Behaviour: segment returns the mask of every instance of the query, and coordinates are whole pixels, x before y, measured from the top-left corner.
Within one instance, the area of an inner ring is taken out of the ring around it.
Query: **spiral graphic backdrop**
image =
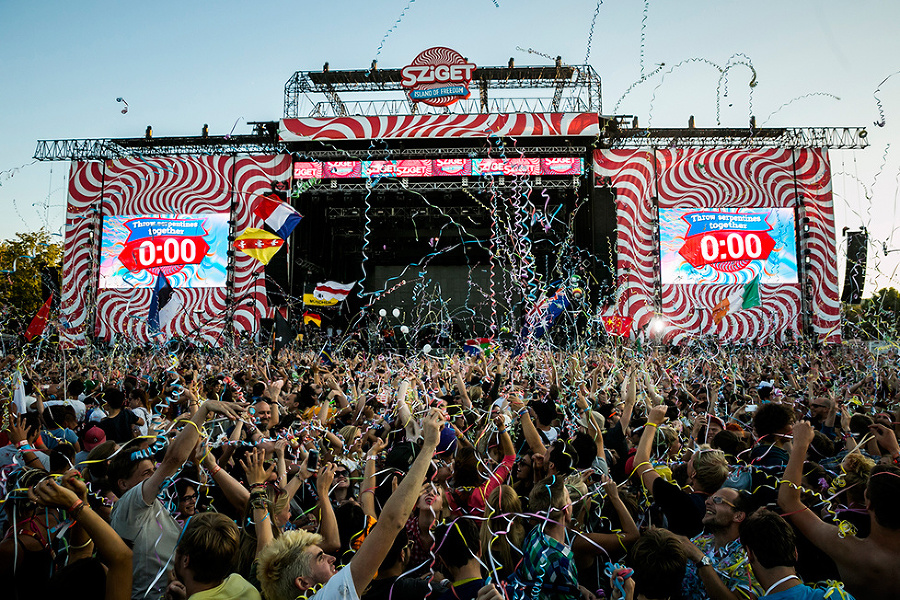
[[[291,156],[237,156],[168,157],[144,159],[139,157],[102,162],[75,162],[71,167],[67,209],[63,283],[61,344],[84,345],[91,321],[98,339],[108,340],[118,334],[141,342],[155,339],[147,323],[152,289],[97,290],[97,253],[100,240],[101,215],[130,215],[164,213],[198,214],[211,213],[230,213],[237,233],[248,227],[262,228],[263,222],[249,210],[256,195],[270,192],[273,181],[287,181],[290,176]],[[258,329],[258,320],[269,316],[262,265],[247,255],[237,255],[234,262],[232,303],[229,307],[228,288],[177,288],[174,294],[183,309],[163,330],[165,334],[219,345],[230,315],[236,332],[252,332]]]
[[[813,334],[819,341],[840,342],[840,310],[838,295],[834,219],[827,151],[823,149],[670,149],[658,150],[649,148],[636,150],[595,150],[595,174],[617,190],[618,254],[618,285],[615,304],[606,310],[605,316],[619,315],[633,317],[633,334],[646,329],[655,315],[660,317],[654,334],[676,344],[701,335],[715,335],[726,341],[753,341],[764,343],[800,335],[802,302],[801,287],[803,280],[810,283],[808,306]],[[761,306],[732,313],[717,326],[712,319],[712,308],[720,301],[743,287],[739,285],[660,285],[658,269],[659,252],[654,225],[658,211],[653,198],[657,196],[659,208],[796,208],[801,262],[808,256],[799,284],[760,285]]]

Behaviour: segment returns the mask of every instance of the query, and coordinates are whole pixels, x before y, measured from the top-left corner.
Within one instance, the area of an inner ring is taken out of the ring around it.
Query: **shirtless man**
[[[793,446],[784,478],[788,483],[780,484],[778,500],[780,507],[806,537],[835,561],[847,591],[860,600],[896,599],[900,583],[900,482],[900,469],[893,464],[876,466],[873,470],[866,488],[866,508],[871,519],[871,534],[864,540],[850,535],[841,537],[837,526],[823,521],[802,503],[800,490],[791,484],[799,485],[801,481],[803,464],[815,431],[807,420],[793,426]],[[893,431],[881,425],[870,425],[871,432],[894,461],[900,460],[900,446]]]

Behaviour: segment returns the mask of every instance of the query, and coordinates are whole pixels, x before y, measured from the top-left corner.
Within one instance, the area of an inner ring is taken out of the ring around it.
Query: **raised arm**
[[[357,594],[361,594],[371,582],[400,530],[404,527],[417,500],[426,474],[439,440],[440,428],[443,422],[443,415],[438,409],[431,409],[424,420],[424,442],[419,454],[402,481],[386,503],[377,523],[367,537],[349,565]]]
[[[45,506],[56,506],[65,509],[69,515],[74,517],[75,522],[88,533],[107,569],[105,600],[128,600],[131,596],[133,571],[132,552],[111,526],[92,510],[86,500],[87,489],[84,483],[75,479],[71,471],[63,480],[65,487],[59,485],[51,478],[46,479],[29,490],[29,499]]]
[[[274,539],[271,520],[275,516],[269,514],[269,509],[265,487],[265,483],[274,471],[274,464],[267,469],[264,468],[265,451],[257,448],[246,454],[246,463],[243,459],[239,462],[247,475],[247,481],[251,488],[250,497],[251,518],[254,525],[257,540],[256,555]]]
[[[212,400],[206,400],[188,422],[170,443],[163,460],[158,467],[142,487],[142,494],[144,501],[147,505],[152,504],[159,491],[166,481],[178,471],[190,455],[194,447],[200,439],[201,428],[209,414],[220,413],[233,420],[244,410],[244,406],[234,403],[229,403]]]
[[[637,474],[639,474],[641,481],[650,494],[652,495],[652,490],[653,482],[660,477],[659,475],[650,463],[651,450],[658,428],[664,421],[667,410],[666,405],[660,405],[652,408],[648,417],[648,422],[644,429],[635,454],[634,463],[634,467]]]

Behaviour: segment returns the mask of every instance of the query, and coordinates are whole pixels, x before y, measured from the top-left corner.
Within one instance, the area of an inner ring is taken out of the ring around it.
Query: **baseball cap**
[[[87,451],[91,451],[97,446],[105,442],[106,442],[106,436],[104,430],[97,426],[93,426],[87,431],[84,437],[84,447]]]

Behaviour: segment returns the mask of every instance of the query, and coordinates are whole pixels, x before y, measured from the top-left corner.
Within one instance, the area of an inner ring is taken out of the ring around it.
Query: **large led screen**
[[[227,212],[206,214],[173,214],[104,216],[103,222],[99,287],[120,289],[154,287],[159,274],[164,274],[173,288],[193,288],[222,287],[226,285],[226,274],[229,225]]]
[[[662,284],[728,284],[747,283],[758,275],[762,284],[798,283],[794,209],[789,208],[701,209],[659,208],[660,229],[661,279]]]

